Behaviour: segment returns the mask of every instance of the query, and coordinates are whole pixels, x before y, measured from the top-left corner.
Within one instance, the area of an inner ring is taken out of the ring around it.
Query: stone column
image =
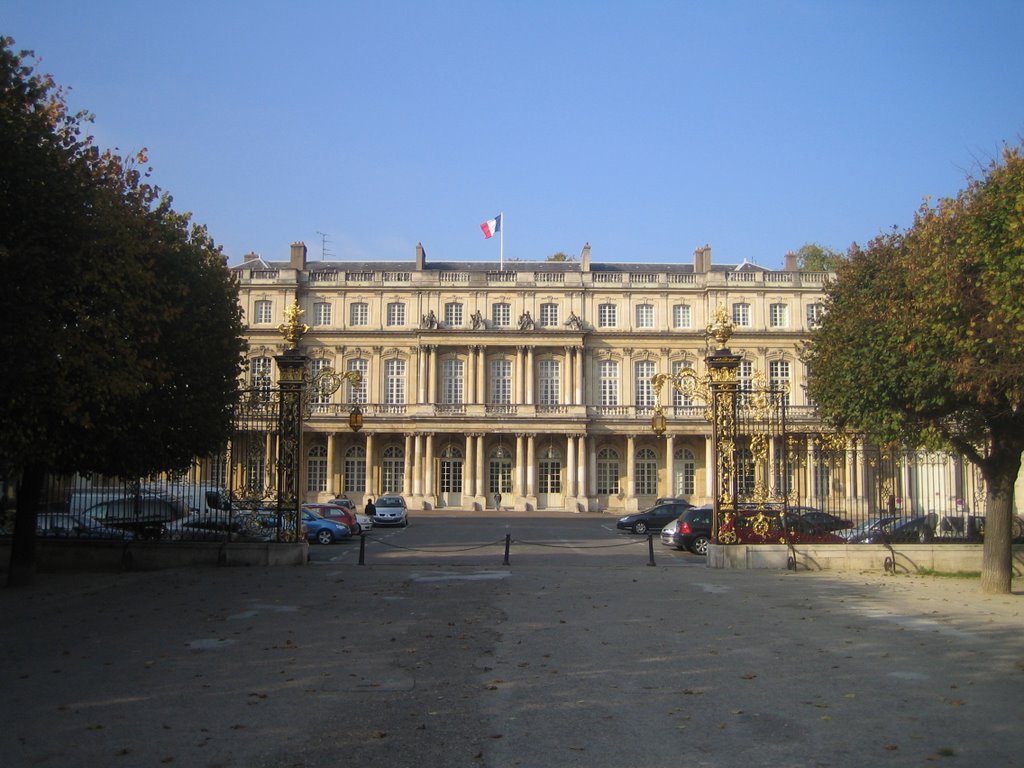
[[[529,499],[534,499],[536,496],[536,434],[527,434],[527,440],[526,477],[527,481],[526,486],[526,494]]]
[[[665,489],[662,495],[669,496],[674,496],[676,490],[673,473],[674,467],[674,435],[670,434],[666,434],[665,438],[665,459],[664,463],[665,471]]]
[[[524,498],[526,494],[525,479],[525,468],[526,464],[525,453],[525,435],[521,434],[516,434],[516,454],[514,472],[514,487],[513,491],[516,500]]]
[[[338,494],[338,476],[336,472],[335,464],[337,441],[337,432],[329,432],[327,438],[327,491],[334,499]]]
[[[534,360],[534,346],[528,346],[526,350],[525,393],[526,391],[526,404],[530,405],[534,404],[534,391],[535,383]]]
[[[413,485],[413,495],[418,498],[422,496],[423,464],[423,443],[424,439],[422,434],[416,433],[414,437],[414,442],[413,473],[412,477]]]
[[[413,435],[407,433],[405,436],[405,444],[404,453],[405,459],[403,465],[403,495],[409,495],[415,493],[413,486],[413,478],[414,474],[413,465],[415,454],[415,441]]]
[[[514,382],[513,403],[521,406],[524,402],[524,382],[525,378],[524,347],[518,346],[516,350],[514,377]]]
[[[586,435],[579,435],[577,439],[577,483],[578,495],[583,498],[583,507],[585,511],[589,509],[588,490],[588,478],[586,444]],[[596,456],[594,460],[596,463]]]
[[[425,481],[424,496],[432,505],[436,497],[435,492],[434,469],[434,437],[433,433],[428,433],[425,440],[426,446],[424,460],[425,463],[424,472]]]
[[[476,386],[475,388],[477,362],[476,347],[471,345],[467,349],[466,375],[464,382],[464,402],[468,405],[476,404]]]
[[[477,495],[483,498],[483,508],[487,507],[487,501],[486,497],[487,493],[486,470],[485,441],[486,436],[483,434],[477,434],[476,439],[477,446],[476,453],[476,463],[475,470]]]
[[[486,348],[483,346],[477,346],[478,363],[477,368],[477,379],[475,383],[476,389],[476,404],[482,404],[486,403]]]
[[[636,435],[628,435],[625,461],[626,465],[627,478],[626,491],[626,509],[630,511],[636,511],[639,506],[636,498],[635,487],[635,447]]]
[[[428,377],[428,403],[433,405],[437,403],[437,345],[430,345],[429,350]]]
[[[575,347],[575,376],[574,378],[575,388],[573,404],[578,405],[585,405],[584,392],[584,349],[581,347]]]
[[[366,462],[365,485],[365,494],[369,496],[373,496],[373,471],[378,465],[373,459],[375,447],[374,433],[366,432]]]
[[[475,436],[471,434],[467,433],[465,437],[465,459],[463,463],[463,495],[473,497],[476,495],[476,488],[474,467],[475,463]]]
[[[567,436],[566,451],[567,458],[566,473],[566,489],[565,496],[567,501],[574,500],[577,495],[576,486],[576,453],[575,448],[576,436],[571,434]]]

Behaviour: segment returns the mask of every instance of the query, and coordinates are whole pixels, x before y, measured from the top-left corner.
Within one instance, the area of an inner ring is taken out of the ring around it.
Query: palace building
[[[751,264],[713,265],[711,247],[699,247],[685,264],[592,262],[589,244],[574,261],[429,262],[421,244],[410,262],[310,261],[303,243],[294,243],[288,261],[269,261],[250,253],[236,268],[249,339],[248,386],[273,386],[277,375],[274,358],[287,349],[280,328],[296,305],[307,328],[298,349],[309,358],[310,376],[326,368],[361,372],[360,384],[345,383],[330,396],[314,394],[302,438],[299,489],[303,501],[322,501],[344,493],[357,502],[383,494],[402,494],[410,508],[618,511],[642,509],[660,497],[677,496],[700,504],[711,500],[711,428],[702,402],[669,386],[657,392],[651,377],[690,368],[700,377],[712,344],[705,330],[722,306],[735,326],[729,348],[741,357],[739,379],[786,387],[788,425],[808,433],[817,429],[814,411],[805,394],[800,345],[820,317],[827,273],[799,271],[791,254],[780,272]],[[806,499],[832,490],[820,488],[825,472],[807,472]],[[657,436],[650,423],[659,405],[666,418],[666,433]],[[361,432],[349,430],[349,413],[357,405],[365,417]],[[241,473],[266,472],[265,466],[234,468]]]

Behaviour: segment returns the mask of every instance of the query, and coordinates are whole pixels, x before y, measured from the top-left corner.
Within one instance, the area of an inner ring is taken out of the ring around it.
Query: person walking
[[[372,519],[375,516],[376,508],[373,502],[372,498],[368,498],[364,510],[365,514]]]

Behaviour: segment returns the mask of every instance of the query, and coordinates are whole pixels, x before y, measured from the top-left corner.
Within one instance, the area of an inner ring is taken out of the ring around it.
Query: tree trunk
[[[45,467],[40,464],[30,464],[23,469],[17,488],[17,499],[15,523],[8,574],[8,587],[30,586],[34,583],[35,569],[36,514],[45,476]]]
[[[994,439],[992,450],[982,467],[987,489],[981,584],[982,592],[992,594],[1006,594],[1011,592],[1013,555],[1012,543],[1013,491],[1021,464],[1021,446],[1017,437],[1004,441]]]

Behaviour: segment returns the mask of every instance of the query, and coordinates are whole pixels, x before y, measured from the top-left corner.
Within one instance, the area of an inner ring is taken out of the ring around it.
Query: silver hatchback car
[[[373,515],[373,521],[375,525],[392,525],[404,527],[408,525],[408,515],[405,500],[401,496],[393,495],[379,497],[375,503],[375,511]]]

